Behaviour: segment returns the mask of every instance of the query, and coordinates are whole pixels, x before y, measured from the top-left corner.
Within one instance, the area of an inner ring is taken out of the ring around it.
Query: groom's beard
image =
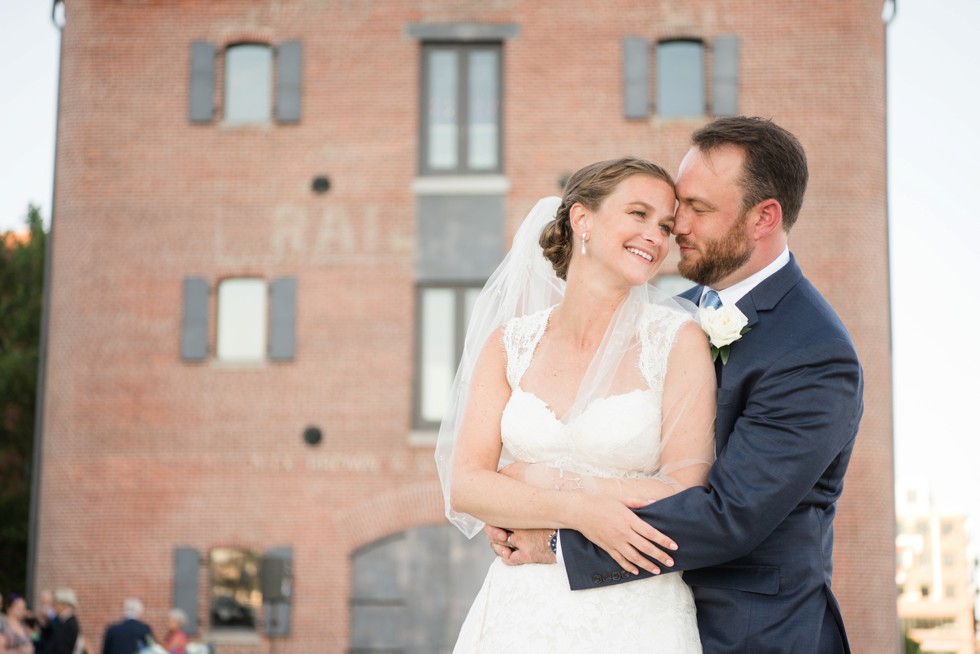
[[[698,251],[698,256],[686,259],[682,257],[678,265],[678,269],[682,276],[703,286],[711,286],[729,275],[747,262],[753,251],[752,245],[744,229],[748,215],[746,211],[720,240],[692,243],[684,236],[677,237],[677,244],[694,248]]]

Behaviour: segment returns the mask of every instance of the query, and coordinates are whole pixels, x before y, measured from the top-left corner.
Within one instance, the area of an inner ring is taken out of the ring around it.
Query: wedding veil
[[[556,275],[551,263],[544,255],[539,240],[542,231],[555,217],[561,203],[560,197],[546,197],[537,202],[515,234],[511,249],[489,279],[475,302],[466,333],[462,357],[454,379],[436,444],[435,458],[444,496],[446,517],[470,538],[478,532],[484,524],[475,517],[454,511],[450,501],[453,451],[469,397],[470,383],[476,363],[487,341],[495,331],[513,318],[532,314],[559,304],[564,296],[566,283]],[[636,364],[639,325],[650,305],[660,305],[669,311],[691,316],[695,310],[649,284],[633,287],[614,315],[580,385],[575,402],[557,418],[567,423],[583,412],[592,400],[629,390],[641,383]],[[500,465],[509,462],[504,451]],[[669,349],[671,343],[661,344]]]

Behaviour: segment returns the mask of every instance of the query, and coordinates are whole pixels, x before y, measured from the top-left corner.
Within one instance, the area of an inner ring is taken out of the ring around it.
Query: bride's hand
[[[677,550],[677,545],[663,533],[646,523],[630,510],[645,507],[650,501],[635,498],[617,499],[606,496],[583,496],[582,500],[580,519],[574,527],[589,540],[607,552],[623,569],[637,575],[640,568],[657,575],[662,571],[656,562],[673,567],[673,560],[667,550]]]

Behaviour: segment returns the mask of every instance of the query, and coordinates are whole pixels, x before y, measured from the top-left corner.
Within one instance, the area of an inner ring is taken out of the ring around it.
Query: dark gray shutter
[[[274,360],[293,360],[295,351],[296,277],[284,277],[270,281],[270,321],[269,344],[269,359]]]
[[[200,556],[197,550],[185,547],[177,547],[174,551],[174,559],[173,608],[179,608],[187,614],[187,620],[184,631],[191,635],[198,633],[198,594],[200,567]]]
[[[215,48],[211,43],[200,41],[193,41],[191,49],[191,67],[189,101],[189,118],[191,122],[209,122],[213,119],[214,109],[215,61]]]
[[[714,42],[713,51],[713,114],[717,116],[729,116],[738,114],[738,47],[739,39],[737,35],[727,35],[717,37]]]
[[[186,361],[201,361],[207,357],[208,333],[209,286],[205,278],[189,277],[184,279],[183,288],[183,309],[181,343],[181,358]]]
[[[288,41],[279,45],[277,55],[276,119],[283,123],[296,122],[300,121],[301,109],[302,53],[302,43],[298,41]]]
[[[649,57],[647,40],[641,37],[625,36],[623,40],[623,70],[624,114],[626,118],[643,118],[647,116],[649,108],[648,81],[648,65]]]
[[[455,283],[470,281],[484,282],[496,268],[505,250],[504,233],[504,197],[500,195],[419,195],[416,202],[416,279],[420,281],[437,281]]]
[[[260,575],[263,595],[263,603],[264,633],[271,638],[290,635],[291,619],[292,585],[292,547],[271,548],[262,558]]]

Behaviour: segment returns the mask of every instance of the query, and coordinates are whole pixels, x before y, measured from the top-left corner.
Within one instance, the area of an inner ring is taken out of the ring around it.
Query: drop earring
[[[581,253],[583,256],[586,255],[586,246],[587,232],[582,232],[581,237]]]

